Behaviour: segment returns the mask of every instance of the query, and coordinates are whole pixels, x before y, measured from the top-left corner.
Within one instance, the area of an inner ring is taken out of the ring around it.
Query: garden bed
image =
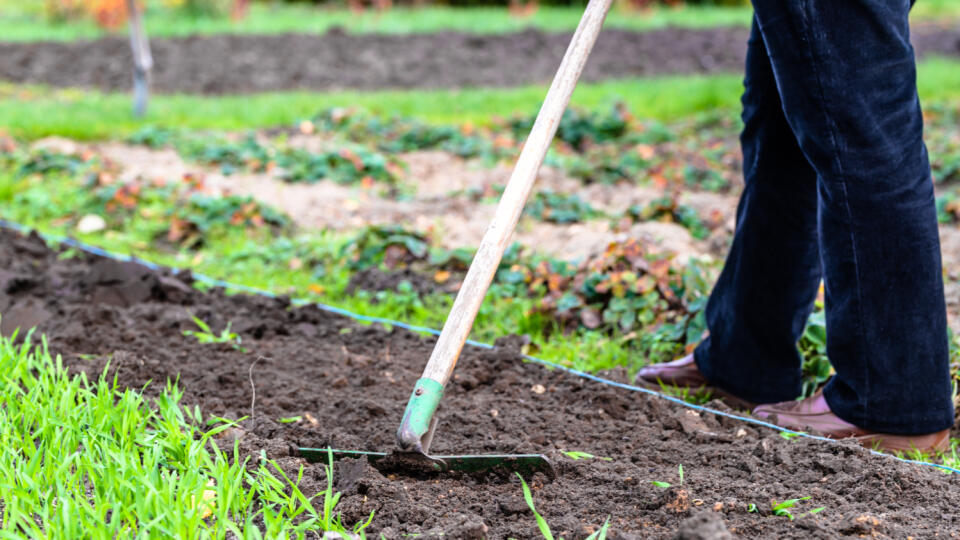
[[[482,35],[452,32],[414,35],[354,35],[335,30],[322,35],[292,34],[271,36],[237,35],[154,39],[151,43],[155,65],[151,84],[158,93],[229,94],[299,89],[331,90],[338,89],[509,87],[550,82],[570,39],[569,33],[550,33],[532,29],[499,35]],[[669,28],[644,32],[608,29],[601,34],[582,78],[587,81],[668,74],[742,72],[749,30],[738,26],[704,29]],[[38,83],[61,87],[83,87],[111,91],[131,88],[131,65],[129,43],[125,36],[73,42],[0,43],[0,80],[22,83]],[[960,56],[960,29],[925,24],[914,27],[912,39],[918,55]]]
[[[467,348],[444,400],[434,450],[439,453],[542,452],[554,461],[559,476],[553,481],[539,475],[529,478],[537,507],[558,535],[581,539],[610,519],[611,538],[668,537],[680,528],[716,527],[718,517],[736,536],[778,538],[835,538],[839,536],[948,537],[960,526],[958,476],[873,455],[851,443],[831,444],[758,430],[740,422],[716,417],[521,361],[519,338],[508,338],[493,350]],[[179,379],[185,405],[199,405],[206,415],[246,419],[219,439],[222,447],[238,440],[241,456],[275,458],[292,477],[304,465],[303,492],[310,494],[326,488],[323,468],[295,457],[298,446],[388,450],[408,394],[434,342],[405,331],[364,326],[313,307],[292,308],[287,300],[196,291],[188,274],[156,273],[140,266],[97,258],[77,251],[52,251],[38,238],[0,230],[0,311],[5,335],[17,325],[36,325],[70,369],[96,375],[108,364],[121,385],[157,394],[167,379]],[[395,538],[414,533],[429,538],[535,538],[538,530],[515,477],[412,477],[383,474],[362,462],[339,463],[334,486],[343,493],[339,508],[346,523],[362,521],[374,510],[376,515],[367,531]],[[197,329],[191,315],[210,323],[216,333],[228,325],[243,340],[239,343],[202,344],[182,332]],[[772,514],[772,502],[810,496],[791,510],[795,517],[824,506],[821,512],[793,519]],[[586,452],[598,457],[574,459],[562,452]]]

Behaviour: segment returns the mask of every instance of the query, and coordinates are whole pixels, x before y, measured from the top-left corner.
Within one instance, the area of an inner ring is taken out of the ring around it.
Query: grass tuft
[[[172,382],[152,401],[136,391],[123,388],[105,372],[92,381],[84,374],[69,374],[59,357],[51,356],[45,341],[34,347],[30,334],[22,342],[0,337],[0,506],[5,534],[38,538],[228,538],[285,538],[326,531],[349,532],[333,513],[337,498],[330,484],[322,494],[322,507],[298,488],[303,470],[292,480],[271,460],[261,459],[257,466],[248,470],[235,442],[233,449],[221,450],[215,436],[232,424],[225,422],[205,423],[199,410],[181,406],[181,392]]]

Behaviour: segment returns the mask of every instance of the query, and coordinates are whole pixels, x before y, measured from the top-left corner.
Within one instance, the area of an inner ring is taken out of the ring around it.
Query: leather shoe
[[[822,393],[818,392],[811,397],[803,400],[760,405],[752,412],[755,417],[766,420],[784,428],[796,431],[812,431],[833,439],[854,438],[867,447],[892,452],[908,452],[918,450],[925,453],[931,453],[946,450],[949,443],[949,430],[923,435],[896,435],[873,432],[859,427],[842,420],[831,411]]]
[[[638,372],[637,379],[638,384],[654,389],[660,389],[660,385],[673,386],[695,390],[699,393],[708,393],[720,399],[735,409],[749,410],[753,408],[755,404],[710,384],[695,363],[693,354],[691,354],[680,359],[670,362],[645,366]]]

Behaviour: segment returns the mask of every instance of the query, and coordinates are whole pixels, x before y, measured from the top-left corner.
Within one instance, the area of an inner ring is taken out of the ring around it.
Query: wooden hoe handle
[[[400,448],[404,450],[414,450],[427,453],[430,440],[421,441],[425,436],[429,439],[432,418],[442,396],[443,388],[451,376],[479,309],[501,261],[556,131],[589,55],[598,36],[612,0],[590,0],[542,105],[528,138],[525,143],[494,215],[468,271],[428,362],[414,389],[397,435]]]

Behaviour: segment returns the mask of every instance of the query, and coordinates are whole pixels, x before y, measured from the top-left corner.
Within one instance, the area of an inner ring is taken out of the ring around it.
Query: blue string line
[[[837,440],[788,429],[755,418],[742,416],[687,402],[679,398],[639,386],[618,382],[550,361],[523,354],[525,360],[535,363],[602,384],[630,391],[644,393],[690,409],[763,427],[794,436],[836,444]],[[328,312],[337,314],[361,321],[389,325],[420,333],[440,336],[440,331],[432,328],[415,325],[380,317],[363,315],[340,308],[304,299],[294,299],[290,302],[295,305],[311,305]],[[113,253],[98,247],[86,244],[72,238],[37,232],[45,240],[64,244],[92,254],[120,261],[135,262],[156,271],[163,266],[129,255]],[[191,271],[194,280],[210,285],[273,298],[278,295],[263,289],[229,282]],[[895,459],[902,462],[935,468],[955,473],[960,473],[960,469],[945,465],[904,458],[871,449],[867,449],[871,454]],[[28,226],[0,218],[0,227],[26,233],[32,230]],[[474,347],[493,350],[494,345],[467,339],[466,343]]]

